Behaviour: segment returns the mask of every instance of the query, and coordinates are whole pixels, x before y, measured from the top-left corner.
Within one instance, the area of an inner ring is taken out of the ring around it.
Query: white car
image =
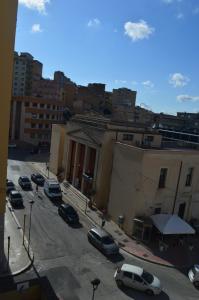
[[[117,269],[114,275],[116,282],[120,287],[125,286],[145,292],[149,295],[157,295],[161,293],[162,289],[161,284],[159,279],[153,275],[147,272],[142,268],[133,265],[127,264],[123,264],[122,267]]]
[[[199,288],[199,265],[195,265],[189,270],[188,275],[188,276],[190,280],[194,285],[195,287]]]
[[[44,184],[44,192],[47,196],[49,199],[54,200],[62,200],[62,192],[59,184],[56,180],[52,179],[48,179],[50,180],[46,180]]]

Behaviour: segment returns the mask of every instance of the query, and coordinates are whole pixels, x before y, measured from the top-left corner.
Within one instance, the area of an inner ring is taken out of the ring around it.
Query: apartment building
[[[193,149],[175,148],[165,148],[162,146],[158,148],[144,148],[124,143],[118,142],[114,146],[114,154],[108,210],[111,217],[116,223],[121,215],[124,222],[123,223],[123,228],[127,234],[132,235],[137,231],[137,220],[142,220],[154,214],[161,213],[176,214],[187,221],[193,218],[199,219],[199,187],[198,183],[199,173],[199,151]]]
[[[1,57],[0,80],[0,101],[1,105],[0,116],[0,159],[1,166],[0,164],[0,273],[4,271],[4,262],[5,264],[4,255],[4,216],[6,204],[6,185],[7,163],[8,140],[9,122],[9,115],[11,98],[12,82],[13,62],[13,58],[15,35],[16,24],[17,4],[17,0],[0,0],[0,35],[1,39],[0,50]]]
[[[40,80],[42,77],[42,69],[43,67],[42,63],[34,59],[32,55],[28,53],[24,52],[20,53],[14,52],[14,56],[13,77],[13,81],[12,94],[15,96],[30,96],[32,95],[33,87],[33,82],[36,81]]]
[[[63,123],[63,112],[65,107],[63,101],[42,98],[23,96],[12,97],[11,113],[10,116],[10,131],[9,135],[11,140],[17,142],[23,142],[34,145],[37,145],[44,142],[50,145],[51,134],[51,130],[52,124],[57,123]]]
[[[50,169],[54,174],[64,173],[64,178],[84,194],[93,199],[93,200],[99,208],[106,208],[109,197],[110,182],[112,170],[113,148],[116,141],[124,141],[132,145],[150,145],[154,147],[158,146],[161,142],[161,136],[157,131],[140,127],[140,124],[137,124],[125,122],[113,122],[107,118],[82,115],[75,115],[65,126],[53,125],[51,142],[50,157]]]

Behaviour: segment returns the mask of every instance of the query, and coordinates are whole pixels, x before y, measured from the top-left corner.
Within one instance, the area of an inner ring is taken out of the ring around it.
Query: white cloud
[[[27,7],[27,8],[39,11],[41,13],[46,13],[46,4],[49,4],[50,2],[50,0],[19,0],[19,4],[21,4]]]
[[[140,20],[140,21],[136,23],[132,22],[127,22],[124,24],[125,34],[129,36],[133,41],[141,40],[144,39],[149,38],[149,37],[155,30],[155,29],[149,26],[146,21],[142,20]]]
[[[138,82],[134,80],[130,83],[133,85],[137,85],[138,83]]]
[[[153,88],[154,86],[154,84],[149,80],[145,81],[141,83],[146,87]]]
[[[184,0],[163,0],[161,1],[167,4],[170,4],[176,2],[182,2]]]
[[[96,18],[89,20],[89,22],[87,24],[88,27],[99,27],[101,24],[100,20],[97,18]]]
[[[32,33],[36,33],[41,32],[43,31],[40,26],[40,24],[33,24],[31,30]]]
[[[171,74],[169,77],[169,83],[175,87],[182,87],[186,85],[187,85],[187,84],[190,80],[189,78],[180,73],[173,73],[175,74]]]
[[[128,82],[125,80],[120,80],[116,79],[115,82],[117,84],[124,84]]]
[[[178,101],[181,102],[191,102],[189,101],[194,102],[199,101],[199,96],[192,96],[185,94],[181,94],[183,95],[178,95],[177,98]]]
[[[176,17],[178,18],[176,19],[183,19],[184,18],[184,14],[182,13],[178,13]]]

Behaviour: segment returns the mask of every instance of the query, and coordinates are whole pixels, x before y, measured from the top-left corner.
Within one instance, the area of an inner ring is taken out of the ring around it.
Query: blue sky
[[[15,50],[21,52],[29,52],[44,65],[43,71],[44,77],[52,77],[54,70],[61,70],[76,83],[86,85],[91,82],[105,83],[107,90],[122,87],[127,87],[137,91],[137,104],[151,109],[156,112],[174,113],[180,111],[199,112],[199,0],[58,0],[19,0]]]

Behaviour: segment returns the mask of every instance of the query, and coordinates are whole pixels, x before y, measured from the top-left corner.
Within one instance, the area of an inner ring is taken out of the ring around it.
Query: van
[[[44,192],[49,199],[54,200],[62,200],[62,192],[59,184],[56,180],[50,179],[52,180],[46,180],[44,184]]]

